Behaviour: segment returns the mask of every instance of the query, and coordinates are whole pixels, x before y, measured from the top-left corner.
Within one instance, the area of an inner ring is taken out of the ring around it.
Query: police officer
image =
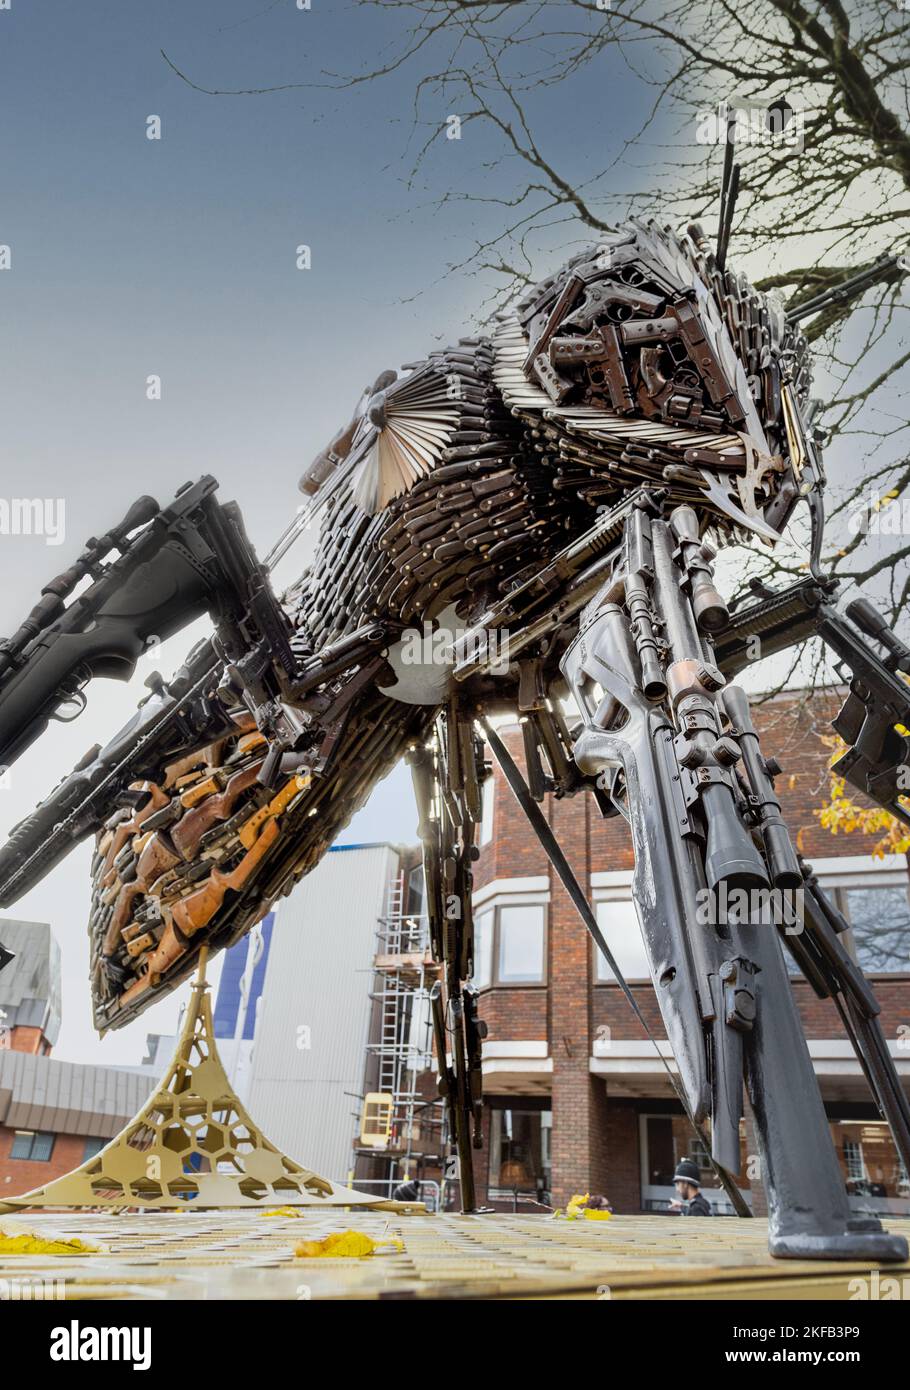
[[[711,1206],[700,1190],[700,1171],[698,1166],[692,1159],[684,1158],[677,1163],[673,1181],[680,1199],[670,1203],[670,1210],[683,1215],[692,1216],[709,1216],[713,1215]]]

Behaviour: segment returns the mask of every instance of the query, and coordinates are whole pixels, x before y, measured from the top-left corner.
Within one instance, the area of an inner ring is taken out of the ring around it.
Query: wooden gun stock
[[[169,797],[155,782],[145,781],[131,784],[131,790],[148,791],[150,800],[128,820],[119,823],[115,828],[106,855],[103,872],[106,876],[113,868],[116,857],[132,837],[139,833],[144,822],[155,812],[169,805]]]
[[[231,872],[224,873],[215,867],[203,885],[174,906],[169,922],[155,950],[149,955],[147,972],[120,997],[124,1003],[157,982],[161,975],[187,950],[189,938],[208,923],[222,905],[227,891],[240,889],[248,882],[280,834],[278,820],[270,819],[256,842]]]
[[[170,834],[174,845],[186,861],[192,858],[203,835],[217,823],[228,819],[238,799],[243,792],[255,784],[263,759],[233,774],[228,780],[223,791],[210,796],[207,800],[187,812]]]
[[[259,836],[234,869],[226,874],[215,867],[202,887],[180,900],[173,908],[173,923],[189,937],[208,923],[222,905],[227,891],[240,889],[247,883],[281,832],[277,819],[272,818],[265,823]],[[156,969],[156,952],[152,959],[151,968]]]

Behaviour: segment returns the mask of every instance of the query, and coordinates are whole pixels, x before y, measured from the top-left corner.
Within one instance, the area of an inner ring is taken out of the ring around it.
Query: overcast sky
[[[478,126],[440,148],[420,185],[408,188],[401,161],[412,92],[411,77],[341,92],[312,87],[261,97],[210,97],[189,88],[163,61],[160,48],[198,84],[219,88],[270,86],[355,68],[385,52],[401,20],[322,0],[301,12],[292,0],[159,0],[153,5],[124,5],[121,0],[15,1],[0,16],[3,204],[0,243],[11,246],[11,268],[0,275],[4,329],[0,495],[63,501],[65,530],[59,546],[40,536],[1,536],[0,632],[15,629],[45,583],[145,491],[164,503],[184,481],[210,471],[221,481],[221,497],[241,502],[254,544],[264,553],[298,504],[297,478],[305,465],[348,418],[363,386],[383,369],[413,359],[470,327],[490,285],[475,274],[445,274],[477,238],[499,228],[500,208],[455,202],[438,211],[435,199],[482,167],[491,153]],[[89,846],[83,846],[7,915],[52,922],[64,956],[64,1020],[57,1056],[75,1060],[137,1062],[148,1031],[172,1031],[183,991],[100,1043],[92,1031],[86,975]],[[71,727],[56,726],[14,768],[0,794],[0,834],[22,818],[94,741],[104,742],[132,711],[149,669],[172,670],[195,639],[188,631],[140,671],[130,687],[100,681],[89,690],[89,710]],[[545,107],[570,175],[615,158],[650,106],[651,95],[610,53],[573,86],[574,107],[563,93],[548,93]],[[345,834],[345,841],[415,838],[409,776],[399,768]],[[280,571],[288,579],[307,559],[303,544]],[[296,247],[312,249],[312,269],[296,269]],[[161,400],[145,398],[150,375],[161,378]],[[161,140],[146,139],[151,116],[160,118]],[[641,172],[618,170],[632,187]]]

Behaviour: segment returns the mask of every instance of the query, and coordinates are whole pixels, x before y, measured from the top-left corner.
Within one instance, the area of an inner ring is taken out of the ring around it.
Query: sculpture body
[[[791,1256],[903,1258],[907,1246],[872,1223],[851,1220],[771,913],[747,897],[768,890],[809,895],[811,932],[792,948],[814,986],[838,999],[907,1162],[910,1114],[874,1018],[874,999],[839,945],[822,897],[790,845],[744,697],[725,680],[744,664],[746,640],[760,634],[765,656],[817,631],[865,665],[838,728],[851,746],[846,775],[906,820],[894,769],[906,751],[894,724],[910,718],[904,681],[910,655],[891,633],[869,646],[876,615],[842,619],[819,568],[824,472],[807,420],[809,377],[805,340],[742,279],[720,268],[695,227],[686,236],[635,222],[528,293],[489,338],[469,338],[398,375],[385,372],[301,483],[322,523],[314,562],[279,602],[245,539],[236,508],[218,506],[206,479],[161,513],[153,503],[105,539],[120,568],[108,596],[97,543],[84,562],[95,586],[65,609],[74,576],[60,576],[0,656],[1,762],[14,758],[92,674],[129,674],[143,641],[209,609],[216,632],[169,687],[159,682],[133,726],[87,759],[0,851],[0,904],[13,901],[81,837],[96,834],[91,925],[93,1003],[98,1028],[120,1027],[190,972],[201,948],[231,945],[314,865],[378,780],[404,755],[412,763],[424,847],[432,943],[446,978],[433,1003],[438,1055],[467,1208],[474,1208],[469,1149],[479,1140],[481,1025],[472,984],[471,868],[485,762],[474,722],[508,709],[522,716],[529,810],[546,795],[594,794],[603,813],[629,817],[636,854],[634,892],[662,1015],[679,1064],[679,1095],[696,1126],[710,1121],[712,1157],[725,1182],[738,1166],[743,1077],[758,1121],[771,1210],[771,1252]],[[712,578],[713,547],[752,537],[773,545],[801,497],[813,513],[812,579],[731,615]],[[468,631],[416,669],[405,654],[413,630],[442,622]],[[707,893],[726,902],[735,890],[748,899],[712,927],[696,917]],[[582,724],[569,731],[559,701],[572,693]],[[521,774],[506,768],[521,800]]]

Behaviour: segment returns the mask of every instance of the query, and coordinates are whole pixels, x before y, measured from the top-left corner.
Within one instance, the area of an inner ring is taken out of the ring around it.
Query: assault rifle
[[[869,600],[861,596],[848,603],[843,614],[835,605],[836,582],[806,579],[777,592],[753,582],[758,601],[737,610],[713,641],[717,664],[726,675],[734,675],[756,657],[756,644],[762,658],[819,635],[839,659],[835,668],[850,690],[832,726],[849,747],[832,769],[861,792],[906,824],[910,824],[910,812],[904,800],[910,790],[910,739],[901,729],[910,729],[910,687],[902,676],[910,676],[910,649],[895,635]]]

